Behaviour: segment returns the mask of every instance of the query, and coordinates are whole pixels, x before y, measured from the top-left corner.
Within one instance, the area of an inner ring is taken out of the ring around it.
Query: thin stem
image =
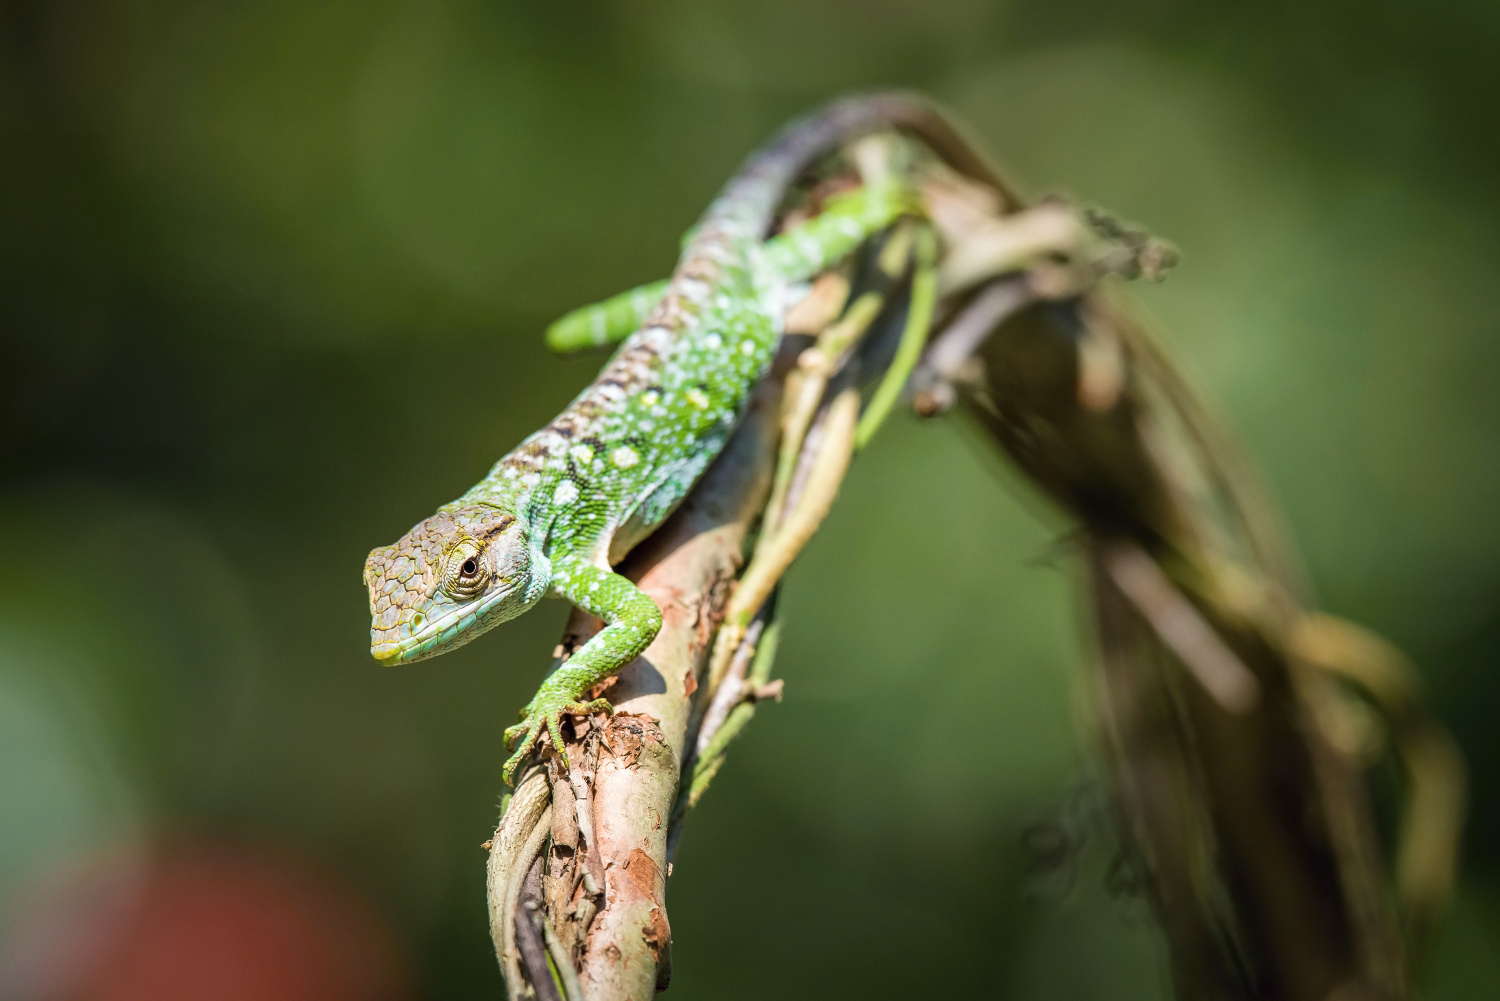
[[[507,907],[512,884],[519,885],[518,870],[530,861],[526,849],[537,830],[545,833],[550,827],[550,789],[543,769],[534,767],[519,782],[513,794],[508,797],[506,808],[492,840],[487,869],[487,893],[492,937],[508,985],[519,983],[519,969],[515,960],[514,935],[514,907]]]
[[[936,280],[935,265],[937,253],[936,232],[929,226],[922,226],[917,231],[915,242],[915,269],[906,321],[897,351],[880,384],[861,417],[855,433],[855,450],[862,449],[881,425],[899,397],[920,357],[930,329],[936,300]]]
[[[537,857],[550,834],[551,820],[551,807],[549,803],[524,843],[517,859],[519,866],[512,868],[501,905],[504,918],[502,928],[502,959],[506,972],[507,987],[512,998],[518,1000],[523,997],[521,990],[521,973],[515,935],[515,917],[524,878],[518,878],[520,866],[529,867],[531,860]]]
[[[554,979],[548,960],[548,954],[542,933],[539,928],[541,897],[541,857],[539,852],[532,862],[521,884],[515,923],[516,944],[527,976],[538,1001],[564,1001],[559,984]]]
[[[1104,565],[1112,580],[1206,691],[1228,712],[1242,714],[1254,709],[1260,698],[1260,686],[1255,676],[1192,604],[1171,582],[1148,553],[1134,542],[1118,541],[1103,549]]]
[[[837,493],[851,458],[859,407],[859,393],[852,387],[841,392],[830,406],[818,458],[799,503],[769,544],[757,552],[730,601],[716,644],[709,679],[710,692],[715,691],[727,672],[732,654],[743,638],[746,627],[786,570],[825,518]]]
[[[566,1001],[585,1001],[580,981],[568,951],[552,927],[544,912],[539,911],[538,916],[545,943],[555,971],[561,982]]]

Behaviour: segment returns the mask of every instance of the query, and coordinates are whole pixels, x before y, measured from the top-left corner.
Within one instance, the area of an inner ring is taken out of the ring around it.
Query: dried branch
[[[1390,881],[1373,828],[1360,760],[1342,752],[1325,728],[1340,698],[1295,639],[1310,617],[1264,503],[1199,405],[1129,315],[1097,291],[1052,305],[1032,305],[1000,321],[957,386],[975,420],[1033,481],[1082,523],[1087,542],[1099,653],[1098,710],[1115,777],[1115,801],[1121,826],[1147,876],[1147,888],[1167,938],[1181,997],[1307,999],[1410,996],[1410,955],[1387,892]],[[1451,876],[1461,773],[1440,730],[1424,716],[1416,745],[1412,806],[1426,819],[1406,826],[1426,847],[1405,852],[1427,895],[1403,894],[1427,919]],[[940,362],[950,373],[961,366],[948,357]]]
[[[560,987],[549,968],[546,938],[542,930],[546,918],[540,913],[541,901],[541,876],[542,860],[539,853],[533,860],[521,885],[515,921],[515,941],[526,975],[539,1001],[564,1001]],[[571,962],[566,967],[571,973]]]
[[[1428,945],[1435,923],[1451,897],[1457,868],[1465,801],[1465,767],[1456,743],[1423,703],[1416,670],[1404,654],[1382,638],[1350,622],[1315,613],[1300,619],[1290,639],[1292,648],[1303,661],[1353,686],[1374,708],[1376,720],[1372,721],[1347,702],[1329,701],[1323,727],[1329,738],[1351,760],[1373,763],[1390,747],[1405,773],[1407,789],[1397,842],[1394,884],[1410,948],[1419,953]]]
[[[826,191],[899,170],[921,191],[926,222],[900,224],[870,249],[871,267],[830,271],[790,313],[782,355],[729,446],[675,516],[619,568],[663,607],[664,625],[652,646],[613,682],[614,717],[577,721],[568,739],[569,773],[549,750],[516,791],[492,844],[489,874],[492,927],[512,998],[555,996],[548,955],[567,1001],[645,998],[669,982],[671,961],[664,892],[684,816],[702,795],[763,698],[780,696],[770,674],[777,633],[774,598],[781,576],[827,515],[855,449],[867,439],[905,383],[919,414],[944,413],[956,400],[1035,484],[1081,523],[1095,614],[1099,729],[1112,766],[1118,823],[1145,873],[1183,998],[1409,998],[1410,943],[1421,941],[1450,889],[1462,806],[1462,768],[1450,739],[1423,709],[1399,654],[1366,633],[1309,612],[1271,515],[1221,435],[1133,318],[1097,287],[1108,275],[1159,277],[1176,252],[1138,229],[1055,201],[1025,208],[950,128],[929,122],[920,142],[884,136],[856,144]],[[1388,743],[1405,768],[1409,792],[1397,865],[1398,921],[1370,817],[1362,768]],[[862,416],[861,393],[880,373],[860,370],[882,342],[894,358]],[[600,626],[581,612],[571,620],[558,656],[576,648]],[[1358,712],[1349,685],[1374,709],[1384,733]],[[943,322],[907,383],[933,315]],[[744,574],[739,573],[758,521],[760,532]]]
[[[648,997],[670,977],[670,929],[665,912],[666,842],[693,702],[731,582],[742,565],[745,542],[770,486],[780,392],[777,380],[768,380],[752,403],[748,415],[718,461],[676,514],[619,568],[664,608],[664,626],[648,650],[621,673],[609,693],[616,709],[614,716],[577,727],[568,745],[573,767],[567,776],[552,768],[552,844],[544,877],[546,910],[570,966],[576,962],[584,998]],[[600,627],[598,623],[578,613],[569,624],[563,647],[574,648]]]
[[[499,959],[514,998],[521,982],[518,956],[515,944],[515,903],[519,895],[520,882],[544,844],[552,812],[545,775],[538,769],[531,769],[520,781],[514,794],[509,798],[501,820],[489,844],[490,853],[487,870],[487,889],[491,929]]]

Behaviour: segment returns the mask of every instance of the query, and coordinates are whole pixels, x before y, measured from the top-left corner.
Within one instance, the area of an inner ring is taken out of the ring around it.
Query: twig
[[[521,883],[515,920],[515,940],[525,972],[539,1001],[564,1001],[548,964],[548,951],[538,923],[544,920],[540,912],[541,900],[541,875],[542,861],[538,845],[538,852]]]
[[[487,895],[491,931],[499,961],[509,984],[518,983],[514,950],[513,911],[506,908],[509,888],[519,866],[529,863],[529,858],[522,862],[521,858],[534,830],[545,829],[540,822],[549,812],[549,792],[545,776],[540,769],[534,768],[521,778],[514,792],[507,800],[506,808],[490,842],[490,853],[487,864]]]
[[[497,944],[500,961],[505,972],[507,988],[513,1001],[518,1001],[522,997],[519,958],[515,937],[516,908],[523,881],[523,874],[540,852],[547,838],[550,826],[551,804],[544,806],[516,851],[511,856],[497,887],[494,868],[491,872],[490,894],[491,927],[493,932],[498,925],[500,932]],[[502,839],[497,837],[496,851],[500,850]],[[546,787],[544,778],[540,785],[544,791]],[[492,850],[492,862],[496,857]]]
[[[1249,711],[1259,700],[1260,687],[1255,677],[1203,618],[1194,607],[1171,583],[1145,551],[1133,543],[1121,541],[1104,545],[1102,549],[1104,564],[1112,579],[1200,683],[1227,711],[1239,714]]]
[[[928,417],[948,411],[957,399],[956,383],[964,378],[964,368],[972,362],[974,352],[1002,321],[1035,301],[1037,297],[1025,274],[1017,274],[995,280],[984,287],[947,325],[931,344],[913,376],[914,394],[913,407],[920,416]]]
[[[668,861],[674,860],[682,829],[682,821],[688,811],[696,806],[723,764],[728,746],[743,730],[756,711],[756,703],[764,698],[781,699],[781,682],[769,682],[779,640],[780,624],[773,611],[770,624],[760,637],[746,683],[738,700],[719,726],[712,728],[704,725],[697,751],[692,761],[687,781],[680,790],[673,812],[668,844]]]
[[[896,354],[860,418],[855,433],[854,449],[862,449],[878,429],[905,387],[926,343],[935,305],[936,291],[935,261],[937,254],[936,235],[930,226],[923,226],[917,230],[914,255],[915,267],[905,325]]]
[[[543,910],[538,910],[537,916],[553,966],[562,984],[566,1001],[585,1001],[580,981],[574,968],[572,958],[552,927]]]
[[[861,294],[838,320],[819,333],[815,345],[799,356],[797,370],[789,377],[775,479],[764,517],[758,547],[768,546],[777,533],[788,508],[788,495],[799,462],[806,453],[805,440],[831,378],[842,366],[851,350],[865,334],[886,305],[888,288],[875,288]],[[906,268],[911,255],[913,236],[911,226],[898,226],[882,249],[877,262],[877,270],[886,284],[895,280]]]
[[[1002,274],[1022,270],[1038,259],[1049,255],[1076,256],[1088,244],[1091,234],[1072,208],[1056,203],[1048,203],[1002,218],[993,218],[989,224],[969,233],[963,243],[952,249],[939,268],[937,282],[942,295],[951,295]]]
[[[1422,703],[1417,672],[1406,656],[1384,639],[1355,624],[1316,612],[1303,617],[1292,632],[1291,649],[1314,666],[1351,684],[1370,699],[1387,727],[1396,758],[1404,770],[1409,790],[1402,813],[1397,844],[1395,885],[1410,943],[1420,953],[1429,943],[1435,922],[1451,898],[1458,863],[1465,804],[1464,762],[1453,739]]]
[[[695,755],[701,755],[705,747],[731,710],[742,699],[745,689],[744,680],[766,622],[766,605],[752,622],[732,659],[728,673],[713,695],[698,732],[695,744]]]
[[[852,455],[859,410],[858,392],[851,387],[840,393],[831,404],[817,461],[800,502],[783,523],[769,544],[760,551],[742,578],[726,612],[724,624],[720,629],[708,682],[710,691],[716,690],[728,670],[730,657],[742,640],[750,618],[757,612],[781,577],[827,515],[836,496]]]

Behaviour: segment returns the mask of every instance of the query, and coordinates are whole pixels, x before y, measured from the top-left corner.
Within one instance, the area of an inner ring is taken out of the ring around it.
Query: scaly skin
[[[749,395],[773,359],[790,290],[909,209],[911,202],[893,189],[872,192],[853,209],[812,220],[774,249],[763,242],[780,198],[802,169],[860,134],[891,126],[942,132],[941,123],[924,104],[897,96],[846,101],[789,128],[730,182],[691,236],[664,294],[596,379],[559,416],[499,461],[482,481],[393,544],[373,551],[364,568],[372,611],[372,654],[383,663],[408,663],[450,650],[526,610],[551,593],[602,619],[607,625],[547,679],[505,737],[520,744],[503,770],[507,782],[545,728],[562,755],[561,717],[609,710],[606,700],[578,701],[586,692],[640,655],[661,628],[661,612],[650,598],[610,568],[636,542],[662,522],[718,454],[743,414]]]
[[[772,273],[791,278],[813,274],[828,262],[840,259],[874,231],[886,226],[900,210],[909,206],[911,196],[898,183],[861,188],[831,198],[817,218],[765,242],[762,262]],[[662,280],[622,292],[604,301],[575,309],[548,326],[545,336],[548,348],[563,353],[616,343],[638,329],[665,294],[670,281]]]

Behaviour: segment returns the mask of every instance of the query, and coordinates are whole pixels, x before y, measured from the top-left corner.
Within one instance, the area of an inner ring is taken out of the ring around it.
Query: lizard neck
[[[540,502],[539,492],[519,482],[519,477],[497,476],[493,473],[447,507],[478,504],[496,508],[514,516],[526,538],[530,577],[525,592],[527,604],[532,604],[543,596],[550,585],[552,570],[551,548],[549,536],[553,520],[550,506]],[[503,467],[497,465],[495,473]]]

